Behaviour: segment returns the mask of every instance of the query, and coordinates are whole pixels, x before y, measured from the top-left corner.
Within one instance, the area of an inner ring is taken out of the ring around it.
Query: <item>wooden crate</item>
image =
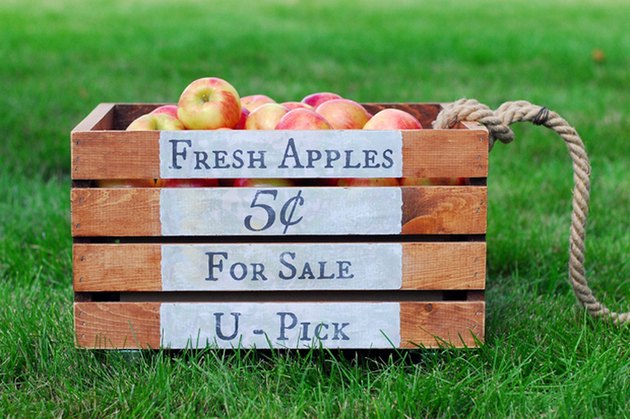
[[[302,348],[314,345],[335,348],[403,348],[476,345],[484,340],[488,131],[476,124],[461,124],[449,130],[371,131],[180,131],[176,132],[124,131],[129,122],[159,105],[155,104],[101,104],[72,131],[72,213],[74,306],[76,342],[80,348],[128,348],[267,347]],[[295,178],[305,186],[274,188],[195,187],[191,188],[98,188],[98,179],[205,178],[226,179],[238,177]],[[463,186],[357,187],[324,187],[312,178],[367,177],[456,177],[468,179]],[[428,129],[441,108],[439,104],[364,104],[372,114],[385,107],[401,108],[415,115]]]

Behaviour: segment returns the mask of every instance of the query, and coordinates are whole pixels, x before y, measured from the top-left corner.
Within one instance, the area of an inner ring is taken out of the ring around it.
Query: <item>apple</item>
[[[292,110],[297,108],[301,108],[313,110],[314,108],[310,105],[301,102],[289,101],[290,102],[286,102],[280,103],[284,106],[289,110]]]
[[[177,105],[162,105],[150,112],[150,114],[154,114],[165,113],[177,118]]]
[[[275,128],[277,130],[319,130],[332,129],[331,125],[319,114],[311,110],[298,108],[290,111],[283,116]]]
[[[371,116],[359,103],[348,99],[332,99],[320,104],[314,111],[321,115],[329,122],[333,129],[362,129],[366,123],[370,120]]]
[[[240,178],[233,181],[233,187],[273,187],[271,188],[280,187],[290,187],[295,185],[290,179],[274,178],[276,179],[262,178]]]
[[[319,92],[308,95],[302,99],[302,103],[305,103],[315,108],[326,101],[334,99],[341,99],[342,97],[337,94],[329,92]]]
[[[107,179],[97,181],[97,186],[103,188],[132,188],[155,187],[155,179]]]
[[[363,129],[379,130],[398,129],[404,130],[409,129],[422,129],[421,123],[412,115],[404,111],[396,109],[384,109],[374,115],[365,125]]]
[[[246,108],[249,112],[253,112],[255,109],[264,104],[271,103],[277,103],[273,99],[265,95],[252,95],[241,98],[241,106]]]
[[[156,186],[161,187],[215,187],[219,184],[217,179],[157,179]]]
[[[224,80],[214,77],[208,77],[196,80],[189,84],[180,96],[178,104],[178,117],[187,129],[197,129],[210,130],[224,127],[233,128],[237,126],[241,117],[241,106],[239,96],[235,88]]]
[[[181,121],[167,113],[150,113],[141,116],[130,123],[126,130],[129,131],[138,131],[161,130],[184,130],[185,128]]]
[[[401,186],[440,186],[438,185],[447,186],[451,186],[466,185],[466,178],[459,178],[437,177],[424,178],[418,177],[403,177],[400,181]]]
[[[245,124],[245,129],[250,130],[274,130],[283,116],[288,113],[288,109],[282,105],[275,103],[267,103],[256,108],[248,117]]]
[[[343,178],[337,180],[337,186],[347,187],[350,186],[376,186],[380,187],[387,186],[399,186],[398,179],[394,178]]]
[[[239,122],[235,128],[236,129],[240,130],[245,129],[245,125],[248,117],[250,113],[248,109],[242,106],[241,111],[241,116]]]

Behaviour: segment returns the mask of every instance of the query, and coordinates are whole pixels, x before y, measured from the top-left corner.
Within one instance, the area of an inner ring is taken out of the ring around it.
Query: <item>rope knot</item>
[[[473,99],[462,98],[455,102],[443,105],[443,109],[433,123],[433,129],[447,129],[452,128],[459,122],[467,121],[472,122],[478,122],[485,126],[489,132],[489,148],[492,149],[496,140],[498,140],[506,144],[514,140],[514,134],[507,124],[505,124],[499,116],[487,106]]]

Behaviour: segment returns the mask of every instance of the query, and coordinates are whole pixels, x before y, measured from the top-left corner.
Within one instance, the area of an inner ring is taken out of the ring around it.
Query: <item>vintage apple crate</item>
[[[72,132],[72,213],[74,306],[76,342],[80,348],[189,348],[210,347],[302,348],[319,345],[331,348],[410,348],[448,345],[471,348],[484,340],[488,131],[478,124],[461,124],[449,130],[429,129],[441,108],[440,104],[364,104],[372,114],[385,107],[401,108],[415,115],[427,129],[404,131],[123,131],[133,119],[156,108],[157,104],[100,104]],[[99,187],[99,179],[284,178],[302,179],[297,187],[146,187],[116,188]],[[346,187],[325,186],[327,178],[466,178],[465,184],[456,186]]]

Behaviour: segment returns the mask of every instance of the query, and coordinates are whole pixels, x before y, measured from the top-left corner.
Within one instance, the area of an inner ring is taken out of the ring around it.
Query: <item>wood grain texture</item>
[[[476,347],[475,338],[483,343],[485,332],[485,301],[472,301],[470,302],[438,302],[416,303],[405,302],[401,303],[401,348],[415,348],[419,346],[428,347],[438,347],[445,344],[457,347]]]
[[[425,243],[403,243],[403,289],[410,290],[478,290],[485,289],[486,265],[486,242],[445,242],[433,243],[427,242]]]
[[[161,234],[159,202],[160,204],[159,189],[148,188],[126,189],[101,189],[75,188],[71,190],[72,235],[76,237],[103,236],[156,236]]]
[[[73,282],[75,292],[115,292],[162,291],[161,244],[73,244]],[[438,243],[402,243],[402,290],[480,290],[485,288],[485,271],[486,247],[484,242],[442,242]],[[267,260],[255,259],[247,262],[258,262],[266,264]],[[263,248],[268,244],[261,243],[254,245]],[[299,290],[299,282],[294,290]],[[265,291],[266,287],[255,291]],[[189,291],[183,288],[178,291]]]
[[[73,132],[71,136],[72,170],[72,176],[73,180],[90,179],[153,179],[159,177],[159,131],[88,131],[86,132]]]
[[[93,349],[107,349],[111,348],[124,349],[157,349],[160,345],[160,303],[89,303],[74,303],[76,342],[77,347]]]
[[[76,340],[78,347],[89,349],[137,349],[158,348],[161,340],[160,303],[131,303],[110,302],[106,303],[74,303]],[[473,335],[482,343],[484,338],[485,306],[484,301],[475,302],[402,302],[400,311],[401,349],[412,349],[421,346],[429,348],[451,345],[455,347],[475,347],[476,343]]]
[[[402,234],[485,234],[487,226],[487,188],[478,186],[468,187],[429,186],[429,187],[402,187],[403,199]]]
[[[73,237],[108,236],[133,237],[138,236],[161,236],[160,213],[160,188],[123,188],[119,189],[75,188],[71,192],[72,222],[72,233]],[[487,197],[487,188],[478,186],[416,186],[401,188],[403,199],[402,234],[486,234]],[[334,205],[343,205],[343,202],[335,202]]]
[[[159,131],[141,131],[129,132],[123,131],[133,119],[156,108],[160,104],[101,104],[83,121],[72,131],[71,140],[72,166],[72,178],[76,180],[120,179],[151,179],[159,177]],[[482,126],[469,125],[460,125],[460,129],[442,130],[421,130],[403,131],[403,175],[407,177],[486,177],[488,172],[488,132]],[[441,108],[439,104],[366,104],[367,108],[373,112],[386,108],[397,108],[410,112],[423,121],[424,126],[428,127]]]
[[[162,291],[161,272],[161,245],[157,244],[73,244],[73,282],[75,292],[108,292],[131,291]]]
[[[487,130],[452,129],[450,130],[421,130],[403,131],[403,176],[424,178],[431,177],[461,177],[465,178],[476,177],[482,178],[488,176],[488,134]]]

